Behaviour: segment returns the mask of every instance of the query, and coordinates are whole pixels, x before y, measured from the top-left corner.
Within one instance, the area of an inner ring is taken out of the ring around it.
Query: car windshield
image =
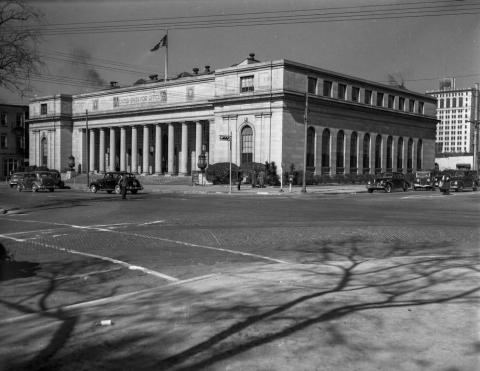
[[[40,177],[45,178],[50,177],[50,174],[48,173],[39,173]]]
[[[464,177],[464,172],[460,171],[458,171],[454,173],[454,176],[457,177]]]
[[[419,177],[430,177],[430,172],[424,171],[420,171],[416,173],[416,176]]]

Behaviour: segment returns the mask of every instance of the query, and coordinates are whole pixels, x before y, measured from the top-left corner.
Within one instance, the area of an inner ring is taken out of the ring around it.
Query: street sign
[[[231,136],[229,135],[220,135],[219,138],[221,141],[229,141],[231,140]]]

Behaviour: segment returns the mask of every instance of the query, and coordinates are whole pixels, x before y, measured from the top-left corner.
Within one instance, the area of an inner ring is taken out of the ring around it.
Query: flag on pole
[[[153,52],[157,50],[162,47],[167,47],[168,45],[167,35],[165,35],[151,50],[151,52]]]

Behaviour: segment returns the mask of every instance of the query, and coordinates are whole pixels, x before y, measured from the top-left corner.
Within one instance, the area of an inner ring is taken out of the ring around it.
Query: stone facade
[[[206,150],[209,164],[230,161],[229,141],[220,140],[220,136],[231,136],[231,161],[240,166],[250,162],[275,162],[280,172],[287,170],[293,164],[296,169],[302,169],[305,138],[305,108],[308,103],[307,167],[317,174],[371,173],[381,171],[411,171],[434,168],[436,100],[432,97],[392,86],[380,84],[286,60],[259,62],[252,56],[234,66],[204,73],[184,74],[178,78],[165,81],[150,81],[144,84],[71,96],[59,95],[31,100],[30,137],[33,144],[29,153],[33,164],[64,170],[70,153],[83,171],[126,170],[143,174],[187,175],[197,169],[197,160],[202,148]]]

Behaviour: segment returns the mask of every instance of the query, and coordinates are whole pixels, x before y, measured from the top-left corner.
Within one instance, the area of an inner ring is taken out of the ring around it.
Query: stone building
[[[30,104],[30,163],[60,170],[66,169],[68,157],[72,154],[82,169],[98,172],[117,169],[143,174],[187,175],[197,168],[197,159],[203,148],[207,154],[209,164],[230,161],[230,143],[219,138],[231,135],[231,161],[240,166],[253,162],[262,163],[275,161],[279,172],[288,170],[293,163],[296,169],[303,169],[305,135],[305,108],[308,103],[307,126],[307,167],[317,174],[356,174],[398,170],[407,172],[434,167],[436,118],[436,99],[430,96],[333,72],[287,60],[260,62],[252,55],[234,66],[211,71],[208,65],[202,73],[196,68],[190,73],[182,73],[176,78],[160,81],[155,78],[127,87],[118,87],[113,84],[110,89],[75,95],[58,95],[33,99]]]
[[[28,119],[28,106],[19,105],[0,104],[0,180],[4,180],[8,177],[10,173],[23,168],[28,163],[28,129],[25,125],[25,120]]]

